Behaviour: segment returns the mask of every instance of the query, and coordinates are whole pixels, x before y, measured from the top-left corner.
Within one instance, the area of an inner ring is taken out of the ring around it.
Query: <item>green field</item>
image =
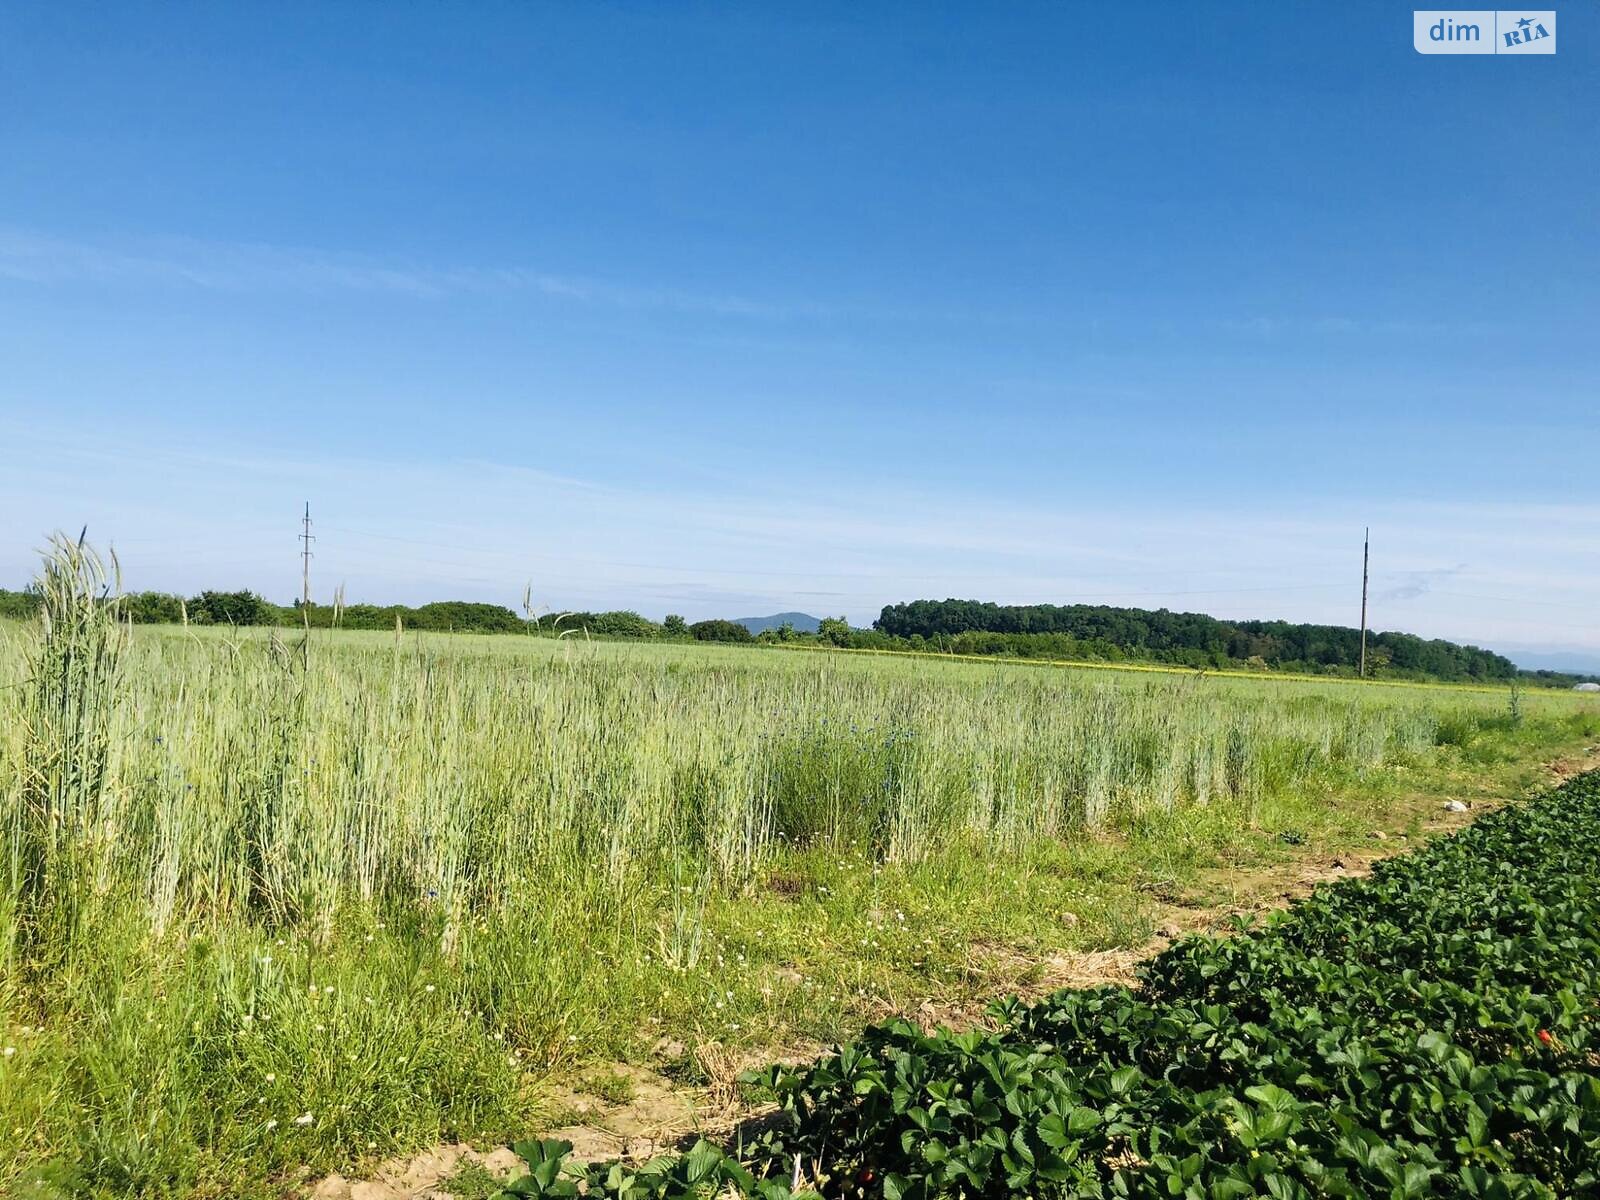
[[[1066,669],[775,650],[317,631],[310,635],[119,626],[73,574],[56,580],[51,624],[0,627],[0,830],[6,853],[0,908],[0,1132],[16,1150],[0,1156],[0,1189],[40,1195],[274,1195],[296,1169],[336,1170],[448,1138],[500,1140],[554,1122],[546,1080],[583,1064],[640,1060],[660,1038],[760,1054],[832,1038],[928,998],[957,1004],[1018,983],[999,963],[1055,951],[1143,945],[1153,935],[1161,893],[1194,888],[1210,871],[1415,825],[1464,774],[1515,791],[1535,761],[1594,737],[1597,705],[1569,695]]]

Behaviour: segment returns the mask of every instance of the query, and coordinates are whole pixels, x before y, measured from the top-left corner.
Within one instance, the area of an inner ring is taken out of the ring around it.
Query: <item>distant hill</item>
[[[1508,651],[1508,656],[1521,668],[1532,671],[1545,670],[1580,675],[1600,676],[1600,655],[1578,651],[1523,651]]]
[[[766,630],[776,630],[786,623],[791,625],[797,633],[816,633],[821,625],[819,618],[800,612],[786,612],[769,616],[759,617],[736,618],[735,623],[745,626],[752,634],[758,634]]]

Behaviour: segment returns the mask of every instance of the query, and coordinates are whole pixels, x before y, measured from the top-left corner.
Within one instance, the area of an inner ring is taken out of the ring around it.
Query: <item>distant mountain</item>
[[[1548,670],[1566,673],[1586,675],[1600,675],[1600,657],[1591,652],[1553,650],[1548,651],[1511,650],[1504,653],[1520,667],[1526,670]]]
[[[759,617],[736,618],[735,623],[745,626],[752,634],[758,634],[766,630],[776,630],[786,623],[791,625],[796,632],[809,633],[816,633],[821,625],[819,618],[800,612],[786,612],[769,616]]]

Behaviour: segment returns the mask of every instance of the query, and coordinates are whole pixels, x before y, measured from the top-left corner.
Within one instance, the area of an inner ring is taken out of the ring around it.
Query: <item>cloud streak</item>
[[[1466,564],[1459,564],[1455,566],[1428,570],[1395,572],[1391,577],[1397,581],[1374,595],[1378,601],[1405,601],[1419,598],[1431,593],[1435,585],[1460,575],[1467,568]]]
[[[102,288],[167,288],[233,294],[350,295],[436,301],[470,297],[529,297],[567,305],[626,312],[663,312],[761,322],[865,320],[975,329],[1008,329],[1035,333],[1126,334],[1148,328],[1152,322],[1109,319],[1099,314],[1006,311],[991,304],[915,307],[827,303],[801,298],[776,299],[567,274],[525,264],[486,266],[417,263],[259,243],[216,241],[179,237],[143,237],[117,243],[66,238],[25,228],[0,226],[0,280],[39,286],[90,285]],[[1198,330],[1244,342],[1263,342],[1285,337],[1452,337],[1489,329],[1429,321],[1356,319],[1346,316],[1257,315],[1238,317],[1195,314],[1187,321]]]
[[[0,228],[0,279],[39,285],[86,283],[106,287],[172,287],[216,292],[359,293],[426,299],[473,295],[530,295],[580,305],[629,310],[658,310],[758,319],[830,316],[835,310],[818,304],[769,302],[743,296],[628,284],[549,272],[531,267],[445,267],[377,262],[371,259],[259,244],[205,242],[188,239],[151,239],[123,247],[65,239],[18,229]]]

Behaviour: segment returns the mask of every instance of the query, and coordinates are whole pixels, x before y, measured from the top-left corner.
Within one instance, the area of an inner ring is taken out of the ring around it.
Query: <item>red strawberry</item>
[[[1554,1044],[1554,1038],[1548,1030],[1544,1029],[1540,1029],[1537,1033],[1538,1040],[1545,1045],[1550,1046]]]

